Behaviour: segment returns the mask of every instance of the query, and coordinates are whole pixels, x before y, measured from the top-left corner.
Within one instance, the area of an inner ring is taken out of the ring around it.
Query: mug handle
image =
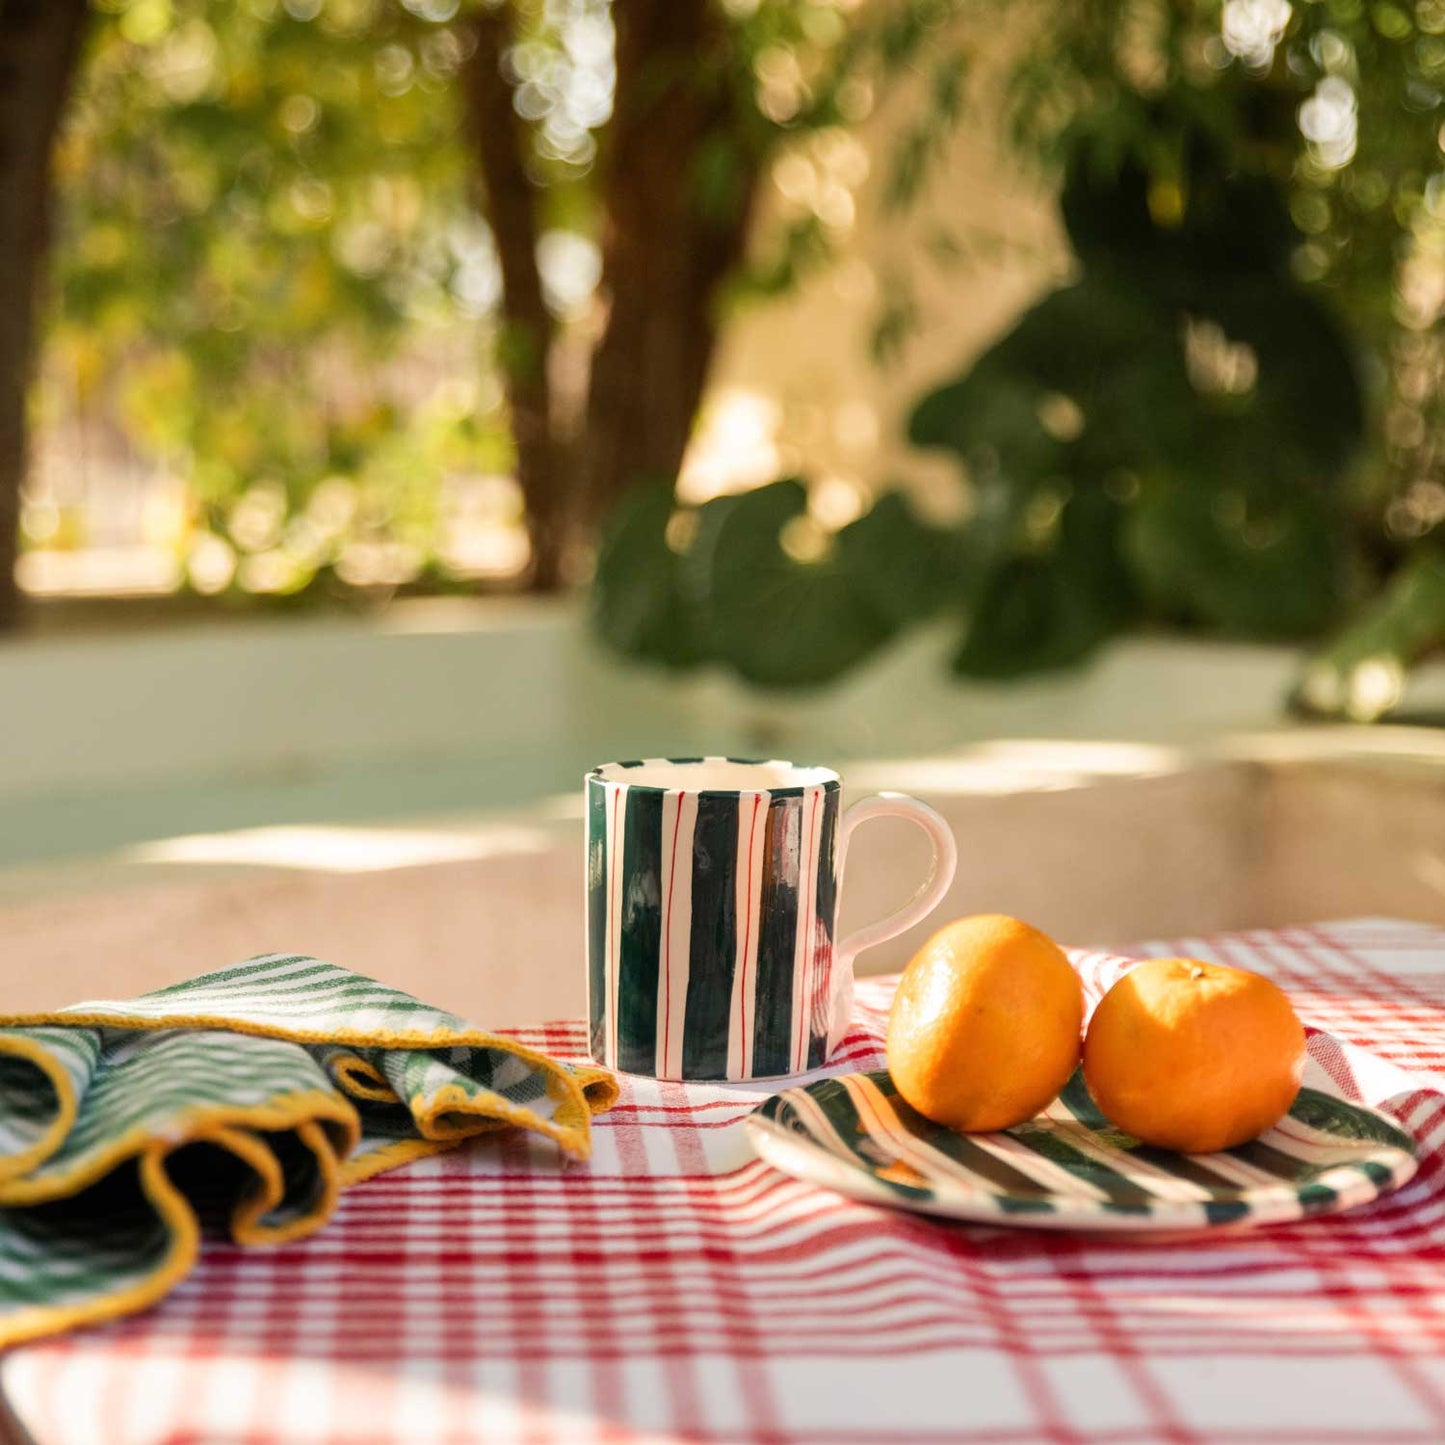
[[[947,822],[935,809],[912,797],[898,792],[883,792],[863,798],[849,807],[842,817],[839,838],[838,879],[841,894],[851,836],[858,826],[877,817],[902,817],[914,823],[928,835],[934,849],[929,872],[912,897],[897,910],[849,935],[835,950],[834,966],[838,975],[828,1047],[830,1057],[846,1031],[851,1018],[854,987],[854,959],[861,951],[893,938],[920,922],[938,906],[950,887],[956,871],[957,853],[955,838]]]

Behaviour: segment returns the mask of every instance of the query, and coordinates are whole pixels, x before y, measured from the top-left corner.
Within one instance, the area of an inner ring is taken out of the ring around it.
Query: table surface
[[[211,1243],[195,1273],[156,1309],[128,1321],[12,1350],[0,1363],[0,1379],[17,1420],[39,1445],[410,1445],[414,1442],[651,1440],[1083,1442],[1104,1441],[1436,1442],[1445,1437],[1445,1205],[1436,1189],[1445,1155],[1445,929],[1380,919],[1142,945],[1139,954],[1184,953],[1257,968],[1286,986],[1306,1019],[1401,1066],[1401,1089],[1384,1102],[1422,1142],[1421,1173],[1397,1195],[1342,1217],[1188,1240],[1120,1240],[946,1224],[856,1203],[778,1174],[751,1154],[742,1120],[768,1089],[627,1082],[616,1110],[596,1122],[596,1155],[588,1165],[564,1165],[549,1144],[517,1134],[494,1137],[354,1187],[327,1228],[309,1240],[267,1252]],[[834,1068],[876,1067],[889,981],[861,982],[857,1023]],[[580,1024],[521,1031],[528,1042],[574,1056],[583,1044]]]

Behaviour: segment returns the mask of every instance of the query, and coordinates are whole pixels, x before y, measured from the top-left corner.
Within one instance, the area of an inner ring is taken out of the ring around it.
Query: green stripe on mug
[[[621,856],[623,872],[622,915],[619,933],[620,967],[630,986],[619,995],[619,1068],[629,1072],[647,1072],[654,1066],[661,934],[661,901],[657,884],[661,861],[663,796],[641,791],[629,796],[624,818]]]
[[[689,960],[682,1046],[682,1076],[697,1079],[723,1079],[728,1077],[730,1016],[735,975],[738,969],[737,948],[743,922],[734,896],[738,882],[737,849],[741,800],[712,794],[699,796],[691,862]]]

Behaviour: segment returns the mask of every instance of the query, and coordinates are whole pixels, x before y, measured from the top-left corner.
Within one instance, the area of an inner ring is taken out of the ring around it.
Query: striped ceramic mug
[[[957,856],[950,828],[932,808],[902,794],[882,793],[857,802],[840,817],[840,778],[826,768],[720,758],[683,758],[614,763],[594,769],[586,783],[588,854],[588,975],[591,1053],[598,1062],[627,1072],[671,1080],[735,1080],[793,1075],[823,1064],[841,1038],[851,1015],[853,959],[858,952],[906,930],[933,910],[952,881]],[[897,912],[835,945],[838,899],[849,837],[860,822],[887,814],[905,817],[921,826],[934,844],[932,871],[913,899]]]

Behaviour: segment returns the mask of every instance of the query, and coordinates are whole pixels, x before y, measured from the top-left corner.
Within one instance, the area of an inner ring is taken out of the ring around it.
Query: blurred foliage
[[[914,443],[954,454],[970,485],[971,515],[951,532],[925,525],[892,495],[837,533],[820,525],[798,480],[680,512],[666,490],[628,498],[600,555],[595,610],[602,635],[622,650],[680,667],[717,660],[764,686],[820,684],[927,616],[959,617],[958,671],[995,678],[1078,663],[1123,628],[1161,625],[1241,638],[1336,638],[1301,684],[1299,705],[1369,717],[1391,705],[1406,667],[1445,643],[1439,572],[1445,508],[1445,166],[1445,0],[1070,0],[1044,8],[977,0],[844,4],[831,0],[726,0],[730,46],[699,69],[739,90],[736,127],[708,138],[692,167],[699,207],[737,207],[760,160],[808,174],[728,299],[778,294],[830,259],[855,214],[847,135],[903,80],[917,103],[888,155],[873,158],[885,217],[918,205],[959,127],[1000,104],[998,86],[972,86],[1000,27],[1011,29],[1001,90],[1006,130],[1020,160],[1058,179],[1077,272],[962,377],[922,399],[910,424]],[[178,483],[179,506],[155,526],[196,591],[282,594],[456,584],[470,567],[448,551],[449,527],[470,508],[498,535],[520,524],[502,390],[496,249],[475,201],[457,77],[468,56],[468,0],[97,0],[98,20],[57,163],[62,204],[41,408],[117,434],[129,453]],[[608,0],[516,0],[522,38],[507,61],[542,215],[547,303],[564,319],[584,318],[597,270],[595,157],[605,144],[614,74]],[[906,277],[889,277],[870,344],[880,364],[894,360],[922,317]],[[84,545],[76,518],[39,516],[31,542]],[[939,233],[924,249],[940,265],[957,258],[961,240]]]
[[[762,240],[750,267],[733,287],[738,297],[781,294],[834,257],[838,241],[851,227],[854,210],[846,181],[831,177],[839,137],[869,118],[883,98],[902,83],[920,90],[888,153],[878,158],[884,168],[884,211],[897,215],[911,210],[936,172],[947,142],[964,116],[969,57],[968,40],[955,23],[969,11],[969,0],[895,0],[882,4],[827,0],[736,0],[725,7],[733,15],[742,63],[739,71],[752,118],[738,144],[800,160],[822,184]]]
[[[804,687],[832,680],[936,607],[935,582],[953,570],[946,565],[920,567],[920,561],[951,540],[918,522],[898,496],[886,497],[869,514],[832,535],[824,533],[808,515],[806,486],[794,478],[745,492],[717,497],[694,509],[677,512],[670,486],[640,489],[621,503],[599,556],[593,615],[602,638],[622,653],[681,668],[712,660],[727,664],[748,681],[767,687]]]
[[[1435,550],[1420,549],[1394,573],[1372,605],[1306,669],[1290,701],[1297,710],[1308,715],[1330,717],[1343,715],[1368,719],[1389,709],[1399,700],[1408,669],[1440,649],[1445,608],[1445,557]]]
[[[1292,534],[1271,546],[1278,566],[1259,575],[1254,620],[1241,613],[1242,636],[1336,631],[1338,638],[1309,665],[1295,701],[1313,711],[1366,719],[1384,714],[1399,698],[1405,667],[1445,647],[1445,598],[1419,581],[1437,570],[1445,503],[1445,162],[1445,5],[1438,0],[1361,5],[1355,0],[1227,0],[1223,2],[1175,6],[1069,5],[1062,24],[1041,31],[1010,88],[1010,115],[1017,148],[1051,163],[1143,173],[1155,231],[1188,232],[1170,220],[1200,206],[1187,171],[1202,136],[1215,147],[1236,180],[1278,197],[1268,232],[1282,248],[1293,280],[1337,318],[1361,380],[1365,421],[1361,447],[1351,459],[1336,431],[1341,393],[1315,378],[1289,403],[1323,441],[1316,474],[1329,494],[1296,510]],[[1244,594],[1234,546],[1215,557],[1213,591]],[[1202,485],[1170,531],[1181,541],[1206,506]],[[1233,504],[1235,542],[1247,544],[1254,514]],[[1258,346],[1241,317],[1220,317],[1225,334]],[[1263,435],[1272,451],[1287,441],[1284,417]],[[1138,238],[1114,237],[1122,252],[1131,251]],[[1300,356],[1309,352],[1310,332],[1301,327]]]
[[[1073,662],[1123,626],[1152,619],[1254,638],[1313,636],[1337,618],[1348,585],[1341,492],[1362,433],[1362,401],[1350,352],[1324,304],[1289,276],[1288,255],[1297,236],[1273,187],[1231,178],[1210,142],[1194,137],[1179,176],[1189,202],[1163,231],[1150,219],[1148,175],[1132,160],[1104,175],[1076,156],[1065,179],[1061,207],[1083,275],[1040,303],[959,381],[923,399],[911,420],[913,442],[954,451],[968,472],[984,514],[964,529],[980,535],[973,556],[988,580],[969,606],[967,639],[955,662],[962,673],[1000,675]]]
[[[187,504],[164,527],[191,584],[201,589],[295,594],[314,585],[410,581],[442,567],[437,555],[445,476],[505,471],[511,453],[496,386],[485,375],[486,317],[495,283],[487,233],[470,210],[452,77],[465,56],[450,0],[286,0],[98,0],[99,14],[57,160],[62,222],[54,259],[56,307],[46,340],[47,402],[117,426],[128,449],[186,483]],[[459,360],[459,375],[418,403],[408,372],[419,333]]]
[[[181,512],[150,527],[174,550],[184,584],[206,593],[296,595],[398,585],[450,586],[464,569],[446,552],[452,481],[503,480],[515,458],[499,373],[509,362],[497,252],[478,201],[460,77],[475,44],[470,21],[485,0],[95,0],[98,13],[57,161],[60,225],[53,262],[55,303],[46,338],[41,424],[99,427],[110,449],[179,482]],[[927,63],[934,76],[921,119],[901,139],[890,191],[900,209],[919,191],[961,109],[961,54],[942,37],[963,0],[909,0],[858,8],[832,0],[733,1],[725,51],[699,58],[698,85],[737,88],[734,128],[709,134],[691,169],[702,211],[741,207],[758,160],[790,148],[822,175],[846,128],[866,116],[885,88]],[[606,143],[616,71],[609,0],[511,0],[516,38],[505,65],[539,209],[539,263],[548,307],[584,335],[598,264],[599,198],[595,160]],[[832,178],[810,202],[788,212],[730,298],[776,295],[826,259],[853,216],[849,191]],[[58,518],[49,505],[28,510],[30,545],[87,546],[83,505]],[[489,516],[496,529],[521,526],[520,498],[493,491]]]
[[[729,578],[699,553],[686,596],[692,645],[671,655],[647,625],[622,635],[608,623],[629,580],[602,561],[597,595],[605,633],[632,652],[672,663],[722,660],[757,682],[817,682],[868,655],[914,617],[880,620],[849,539],[888,509],[871,569],[910,578],[919,616],[955,613],[964,627],[954,666],[965,675],[999,678],[1078,663],[1123,628],[1160,625],[1237,638],[1312,639],[1343,630],[1308,673],[1300,705],[1369,718],[1393,704],[1404,667],[1445,645],[1445,604],[1436,531],[1445,520],[1445,0],[1363,6],[1355,0],[1135,0],[1073,0],[1038,14],[1004,74],[1005,127],[1019,156],[1059,181],[1076,273],[954,382],[921,399],[909,426],[913,443],[955,453],[970,485],[971,517],[952,535],[922,527],[893,497],[792,564],[785,593],[774,581],[780,543],[805,503],[796,483],[780,484],[775,503],[737,512]],[[752,640],[727,633],[723,588],[750,574],[758,603],[780,608],[771,625],[751,618]],[[662,557],[662,538],[687,534],[659,511],[653,518],[653,568],[683,577],[693,556]],[[910,303],[904,292],[876,349],[886,357],[907,339]],[[807,667],[774,665],[784,627]],[[1006,11],[991,0],[972,8],[985,33]],[[646,567],[634,532],[628,572]]]

